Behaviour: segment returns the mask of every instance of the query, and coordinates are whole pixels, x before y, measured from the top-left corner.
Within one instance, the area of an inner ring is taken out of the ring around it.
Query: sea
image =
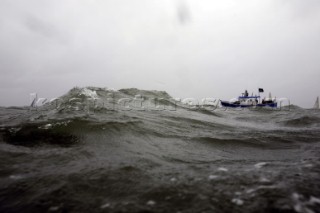
[[[57,99],[48,101],[41,106],[37,106],[37,100],[29,107],[0,107],[0,213],[23,212],[166,212],[170,213],[217,212],[285,212],[312,213],[320,212],[320,111],[291,105],[277,109],[267,108],[229,109],[220,107],[216,104],[195,105],[172,98],[167,92],[159,91],[132,89],[111,90],[104,88],[91,87],[79,88],[75,87],[66,94]]]

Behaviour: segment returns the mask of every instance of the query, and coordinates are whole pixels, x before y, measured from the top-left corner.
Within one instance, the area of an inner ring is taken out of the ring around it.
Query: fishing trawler
[[[260,93],[262,93],[265,91],[261,88],[259,88],[258,93],[259,91],[259,95],[251,95],[250,97],[247,91],[247,90],[240,96],[236,99],[231,101],[224,101],[220,100],[222,106],[225,107],[238,108],[238,107],[242,108],[255,107],[268,107],[275,108],[277,107],[277,103],[276,98],[272,98],[271,93],[269,93],[269,98],[263,98],[261,101],[260,97]]]

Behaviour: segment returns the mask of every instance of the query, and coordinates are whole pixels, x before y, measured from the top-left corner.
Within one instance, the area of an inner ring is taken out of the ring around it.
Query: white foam
[[[38,127],[40,129],[47,129],[45,130],[50,129],[54,126],[51,124],[48,124]]]
[[[149,200],[146,204],[149,206],[153,206],[157,203],[155,201],[151,200]]]
[[[49,211],[55,212],[53,211],[58,211],[60,207],[58,206],[53,206],[49,208]]]
[[[313,164],[305,164],[303,167],[309,168],[313,167]]]
[[[173,177],[173,178],[170,179],[171,182],[176,182],[177,180],[177,179]]]
[[[44,124],[44,129],[48,129],[52,128],[52,124],[46,124],[45,126]]]
[[[96,91],[91,90],[87,88],[83,88],[81,91],[80,95],[84,95],[93,99],[98,99],[98,95],[97,95]]]
[[[10,175],[9,178],[14,180],[18,180],[23,178],[23,176],[19,175]]]
[[[219,177],[216,175],[209,175],[208,179],[211,180],[217,179]]]
[[[294,205],[294,210],[299,213],[302,212],[302,207],[300,203],[298,203]]]
[[[309,203],[310,202],[312,204],[317,204],[315,203],[320,204],[320,199],[316,197],[312,196],[311,195]]]
[[[294,193],[293,192],[292,197],[294,200],[299,200],[300,196],[298,193]]]
[[[101,210],[102,209],[110,207],[110,204],[108,203],[105,204],[100,206]]]
[[[261,162],[254,165],[254,167],[258,169],[262,168],[264,166],[268,164],[265,162]]]
[[[72,98],[68,100],[70,101],[69,102],[77,101],[81,102],[81,99],[79,98]]]
[[[238,191],[234,193],[236,194],[235,195],[239,196],[243,193]]]
[[[218,171],[222,171],[227,172],[228,170],[228,169],[224,167],[220,167],[219,166]]]
[[[300,203],[296,203],[293,208],[294,208],[295,211],[299,213],[313,213],[315,212],[304,205]]]
[[[293,193],[291,197],[294,203],[293,206],[293,208],[296,212],[301,213],[313,213],[315,212],[307,207],[313,204],[319,202],[320,204],[320,199],[316,198],[312,196],[311,196],[309,201],[307,202],[302,200],[303,198],[303,196],[297,193]]]
[[[245,193],[250,194],[256,191],[256,189],[249,189],[245,191],[247,192]]]
[[[270,181],[270,180],[264,177],[261,177],[259,180],[260,182],[265,183],[269,183]]]
[[[234,198],[230,201],[233,203],[237,205],[243,205],[244,201],[238,198]]]

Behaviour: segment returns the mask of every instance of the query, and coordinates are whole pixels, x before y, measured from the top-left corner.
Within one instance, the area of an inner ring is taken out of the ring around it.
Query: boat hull
[[[237,104],[231,103],[227,101],[220,101],[222,106],[224,107],[237,108],[243,108],[258,107],[268,107],[275,108],[277,107],[277,103],[268,103],[264,104],[250,105]]]

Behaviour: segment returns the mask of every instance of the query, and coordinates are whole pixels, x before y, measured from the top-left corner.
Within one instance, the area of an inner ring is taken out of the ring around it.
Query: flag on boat
[[[258,88],[259,92],[263,93],[264,92],[263,88],[259,88],[259,90]]]

